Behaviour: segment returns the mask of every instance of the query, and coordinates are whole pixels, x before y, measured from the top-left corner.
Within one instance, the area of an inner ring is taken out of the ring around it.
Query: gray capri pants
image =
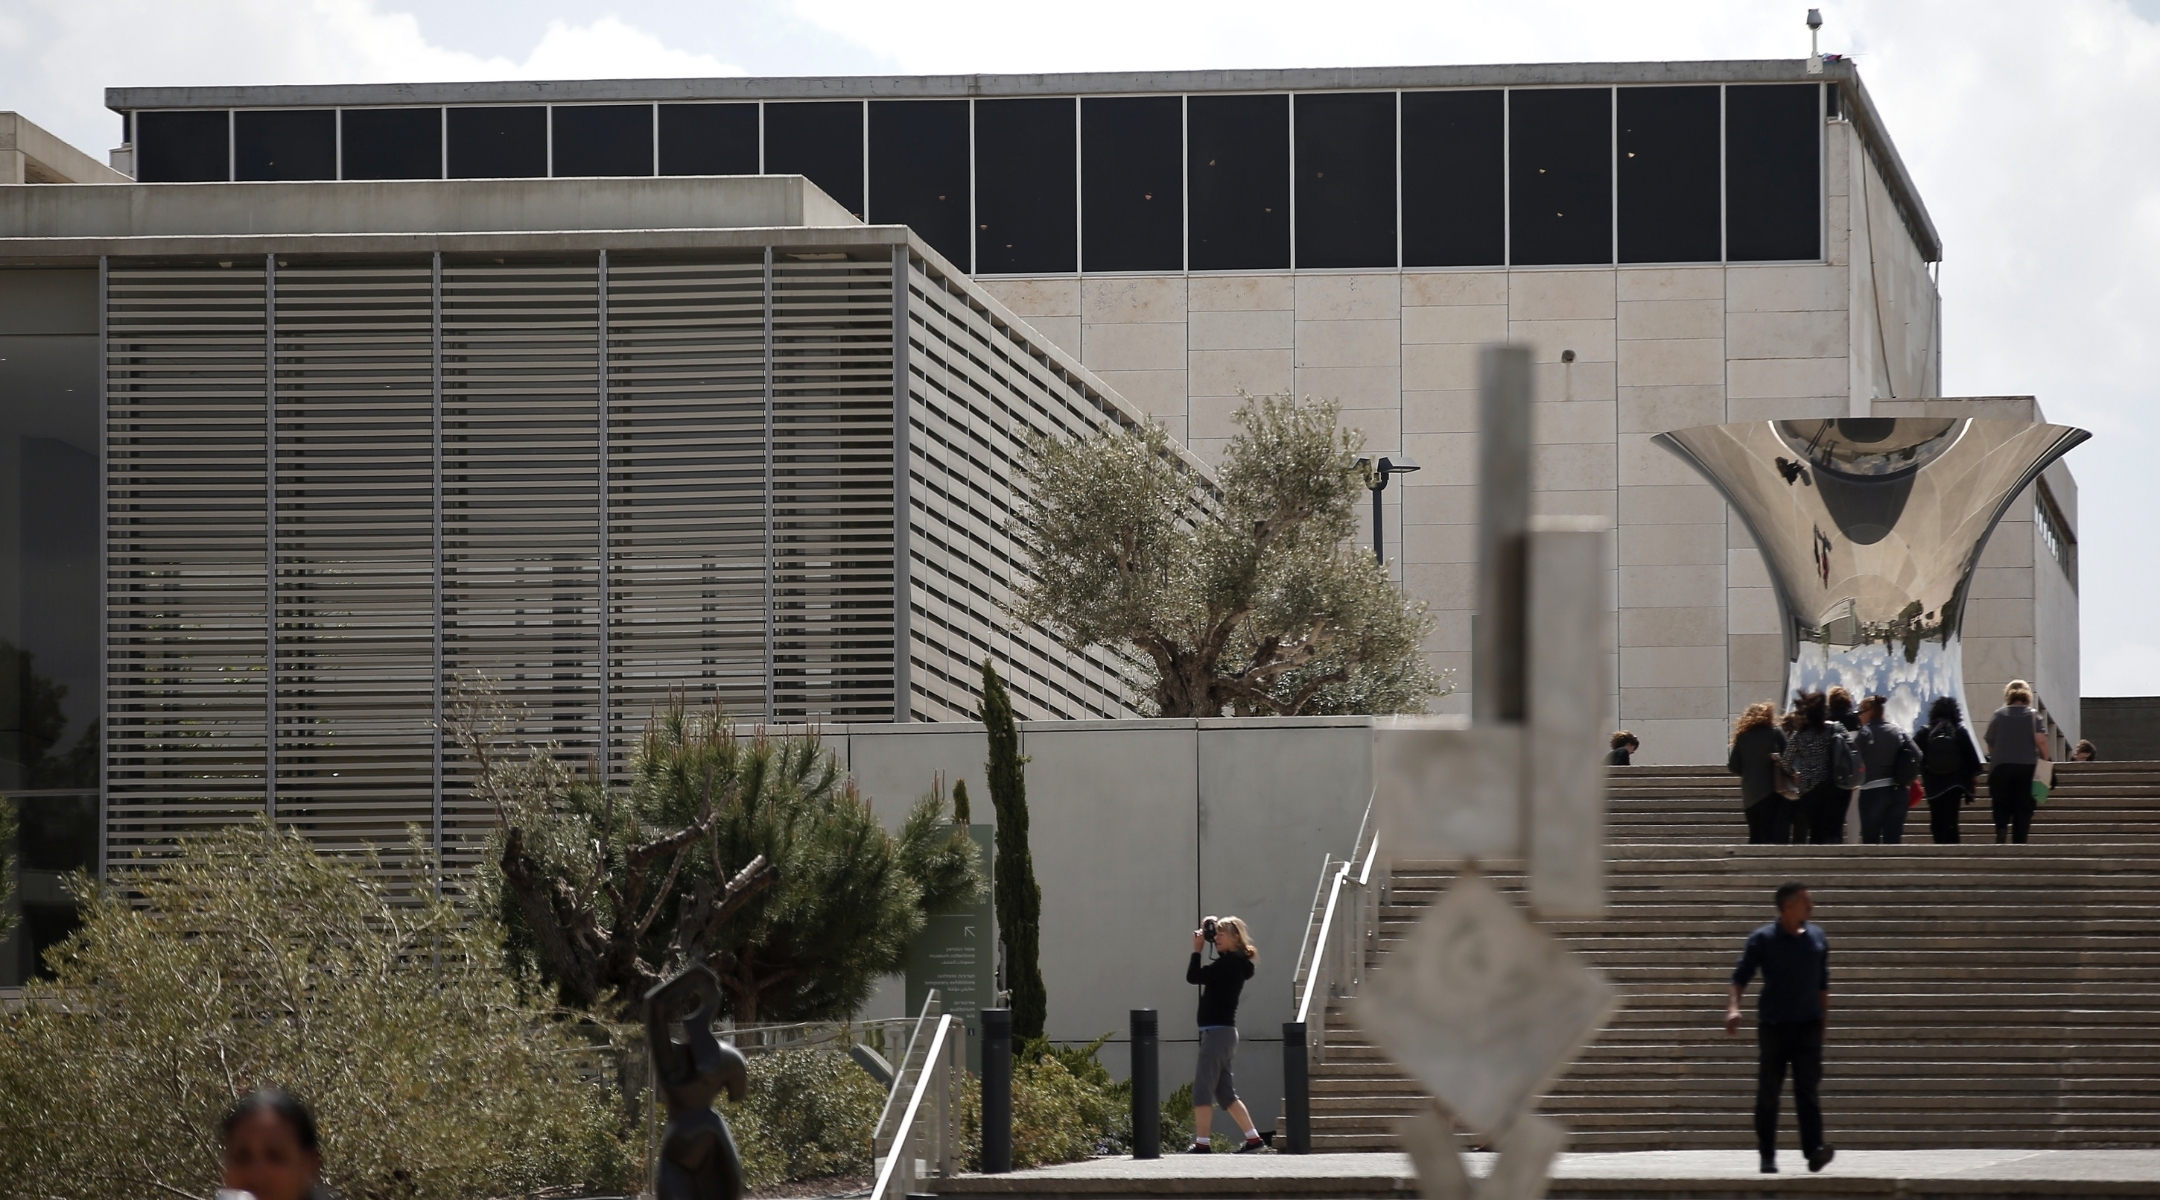
[[[1199,1052],[1193,1091],[1195,1105],[1206,1105],[1211,1098],[1216,1105],[1226,1109],[1238,1101],[1233,1082],[1232,1062],[1238,1042],[1238,1030],[1233,1026],[1212,1026],[1199,1029]]]

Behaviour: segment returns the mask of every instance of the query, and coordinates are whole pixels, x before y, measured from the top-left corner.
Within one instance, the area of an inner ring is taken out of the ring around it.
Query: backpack
[[[1843,790],[1850,790],[1858,787],[1864,782],[1866,773],[1853,737],[1833,726],[1835,743],[1831,750],[1831,773],[1834,786]]]
[[[1912,784],[1918,777],[1921,765],[1921,752],[1902,731],[1896,731],[1899,738],[1899,745],[1894,766],[1894,781],[1900,788]]]
[[[1957,722],[1941,721],[1930,725],[1924,735],[1925,741],[1923,757],[1923,765],[1928,774],[1940,776],[1954,776],[1959,774],[1964,765],[1958,739],[1964,734]]]

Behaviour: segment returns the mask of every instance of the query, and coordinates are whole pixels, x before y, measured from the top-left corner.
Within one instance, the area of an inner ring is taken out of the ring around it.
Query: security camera
[[[1818,30],[1824,25],[1820,9],[1810,8],[1807,13],[1806,24],[1812,30]]]

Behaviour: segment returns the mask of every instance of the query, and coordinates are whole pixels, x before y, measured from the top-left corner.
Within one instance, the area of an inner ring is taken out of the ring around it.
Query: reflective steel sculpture
[[[1856,696],[1880,694],[1888,698],[1888,720],[1908,728],[1937,696],[1964,698],[1960,630],[1976,565],[1988,538],[2011,503],[2048,465],[2091,435],[2080,428],[1994,419],[1925,417],[1817,419],[1700,426],[1662,434],[1653,439],[1689,462],[1731,502],[1760,548],[1780,604],[1787,662],[1786,695],[1843,685]]]
[[[747,1083],[746,1061],[738,1050],[716,1039],[710,1028],[720,1002],[720,984],[713,972],[701,963],[654,987],[646,996],[648,1036],[657,1088],[670,1113],[661,1144],[656,1200],[742,1200],[743,1184],[740,1160],[727,1123],[712,1106],[723,1087],[737,1103],[744,1099]]]

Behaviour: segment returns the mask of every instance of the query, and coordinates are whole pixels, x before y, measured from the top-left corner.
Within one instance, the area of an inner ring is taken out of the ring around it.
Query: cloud
[[[708,56],[671,49],[654,35],[628,25],[612,15],[582,26],[552,20],[538,45],[516,69],[516,78],[560,79],[593,78],[711,77],[744,74],[743,69]]]
[[[610,15],[551,22],[524,58],[469,53],[429,41],[413,13],[391,10],[375,0],[55,0],[17,0],[21,6],[0,20],[0,108],[13,109],[96,154],[117,140],[118,119],[102,106],[107,86],[244,85],[553,78],[700,77],[741,74],[741,68],[708,55],[671,48],[660,36]]]

